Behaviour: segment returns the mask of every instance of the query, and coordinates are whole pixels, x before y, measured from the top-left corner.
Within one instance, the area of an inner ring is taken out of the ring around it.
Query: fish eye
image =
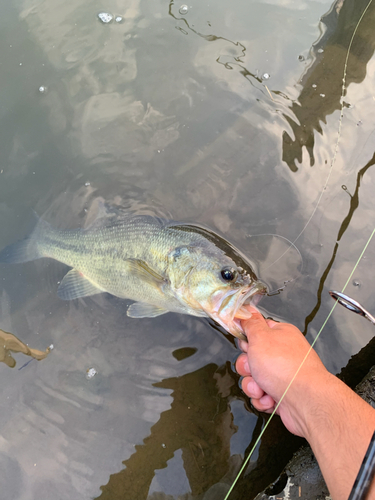
[[[227,282],[231,282],[235,280],[238,274],[236,270],[230,267],[226,267],[222,269],[220,273],[223,280]]]

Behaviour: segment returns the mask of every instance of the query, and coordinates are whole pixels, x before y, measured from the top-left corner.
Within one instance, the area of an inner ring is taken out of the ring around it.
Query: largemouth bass
[[[202,317],[210,317],[236,337],[245,339],[239,319],[250,317],[250,313],[243,307],[245,303],[256,303],[267,290],[265,285],[257,279],[251,265],[237,249],[217,234],[201,227],[151,216],[122,214],[99,218],[88,229],[68,230],[57,230],[40,218],[29,237],[7,247],[0,252],[0,262],[19,263],[46,257],[54,259],[72,267],[60,283],[57,293],[61,299],[66,300],[89,296],[103,292],[135,301],[127,310],[127,315],[134,318],[155,317],[171,311]]]

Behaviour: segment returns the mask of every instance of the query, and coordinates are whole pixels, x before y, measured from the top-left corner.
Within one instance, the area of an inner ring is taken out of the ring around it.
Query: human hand
[[[264,319],[260,312],[251,306],[252,317],[241,322],[249,342],[240,341],[240,348],[244,351],[238,358],[236,362],[236,369],[242,377],[242,389],[251,399],[252,404],[257,410],[268,413],[272,412],[286,390],[286,394],[277,410],[284,424],[291,433],[307,438],[308,430],[306,421],[310,415],[316,396],[332,376],[325,368],[315,351],[312,349],[289,389],[289,385],[304,359],[310,347],[302,333],[293,325]]]
[[[239,374],[243,375],[242,386],[245,393],[250,397],[255,408],[269,413],[273,411],[279,401],[277,412],[289,431],[307,439],[317,459],[333,500],[348,498],[350,492],[375,428],[375,410],[340,380],[326,370],[314,350],[309,351],[310,346],[300,331],[292,325],[265,319],[255,308],[251,308],[252,318],[242,321],[242,326],[249,342],[240,341],[240,347],[244,352],[236,360],[236,368]],[[367,498],[375,499],[375,480]]]

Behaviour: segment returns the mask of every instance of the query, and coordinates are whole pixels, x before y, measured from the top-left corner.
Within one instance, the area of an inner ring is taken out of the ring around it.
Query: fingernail
[[[250,373],[250,370],[248,361],[247,359],[244,363],[244,370],[248,373]]]

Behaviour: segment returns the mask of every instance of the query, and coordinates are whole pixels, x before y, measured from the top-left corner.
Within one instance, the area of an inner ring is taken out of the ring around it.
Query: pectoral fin
[[[161,285],[166,283],[166,279],[154,270],[148,266],[148,265],[145,261],[137,259],[128,259],[127,262],[129,265],[131,271],[134,275],[153,286],[160,287]]]
[[[58,288],[57,295],[63,300],[69,300],[101,293],[102,291],[93,284],[86,278],[76,269],[71,269],[64,277],[61,283]]]
[[[170,311],[155,306],[150,304],[139,302],[135,302],[128,307],[127,314],[128,316],[134,318],[157,317]]]

